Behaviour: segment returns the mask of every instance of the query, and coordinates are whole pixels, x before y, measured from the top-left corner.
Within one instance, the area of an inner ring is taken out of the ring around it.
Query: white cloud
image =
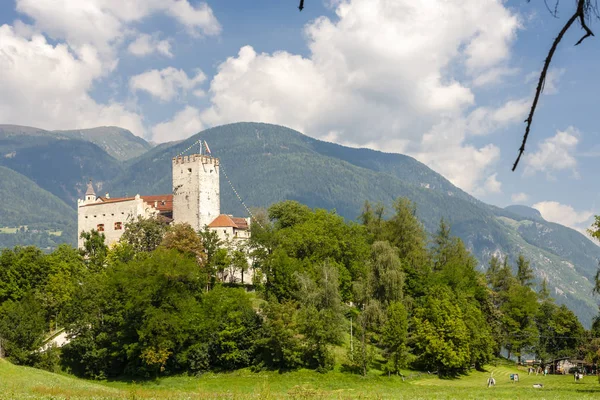
[[[230,58],[220,65],[210,87],[211,106],[202,113],[202,119],[208,125],[247,120],[282,124],[319,138],[333,138],[340,143],[408,153],[416,156],[444,174],[464,189],[475,189],[477,181],[489,177],[487,167],[499,157],[499,148],[489,145],[476,148],[465,143],[466,114],[475,103],[474,93],[449,72],[466,68],[474,79],[498,67],[504,67],[510,55],[510,46],[519,27],[518,18],[505,8],[501,0],[466,0],[459,2],[436,0],[347,0],[333,3],[338,19],[319,18],[305,26],[311,55],[304,57],[284,52],[258,53],[250,46],[241,47],[238,55]],[[439,134],[434,145],[422,136],[426,132]],[[500,113],[495,116],[498,124],[503,124],[506,117]],[[441,130],[442,125],[454,127],[450,132]]]
[[[570,227],[586,234],[586,230],[591,225],[594,214],[594,211],[576,211],[571,205],[565,205],[555,201],[545,201],[534,204],[533,207],[539,211],[546,220]]]
[[[120,40],[125,36],[129,29],[127,25],[133,22],[138,22],[155,13],[161,12],[171,16],[185,27],[192,34],[216,35],[220,33],[221,27],[209,6],[203,2],[193,6],[186,0],[33,0],[16,0],[17,11],[25,14],[33,19],[36,27],[56,39],[64,39],[74,46],[86,44],[92,44],[103,52],[111,50],[111,45]]]
[[[545,172],[549,178],[553,171],[570,170],[577,176],[577,161],[574,155],[579,140],[580,132],[575,128],[570,126],[564,131],[557,131],[556,135],[546,139],[538,144],[538,150],[529,154],[526,153],[524,160],[526,165],[524,173],[527,175],[531,175],[537,172]]]
[[[103,125],[116,125],[130,130],[138,135],[142,135],[144,131],[141,117],[118,102],[98,104],[88,94],[93,82],[105,76],[108,72],[94,47],[87,45],[82,46],[74,53],[66,44],[51,45],[47,42],[44,36],[34,33],[30,39],[20,36],[9,25],[2,25],[0,30],[0,85],[2,92],[0,99],[0,122],[43,127],[47,129],[62,129],[85,128]]]
[[[171,51],[171,43],[167,40],[160,40],[156,37],[146,34],[140,34],[134,41],[129,44],[128,48],[128,52],[136,56],[146,56],[155,53],[157,53],[170,58],[174,57]]]
[[[526,193],[520,192],[521,193],[516,193],[510,196],[513,203],[522,203],[526,202],[529,198],[529,197]]]
[[[175,115],[171,120],[160,123],[156,125],[152,128],[152,140],[156,142],[162,142],[180,140],[188,137],[199,132],[204,129],[200,116],[200,111],[193,107],[187,106]]]
[[[466,129],[469,134],[478,135],[483,135],[488,134],[499,128],[516,122],[523,121],[524,118],[530,105],[530,99],[524,97],[523,99],[511,100],[497,108],[479,107],[472,111],[468,116]]]
[[[169,101],[174,99],[178,94],[187,92],[203,82],[206,78],[202,71],[197,71],[196,75],[192,78],[188,78],[188,76],[183,70],[179,70],[172,67],[169,67],[159,71],[155,69],[147,71],[143,73],[130,78],[129,85],[132,91],[145,91],[155,97],[163,101]]]
[[[519,73],[521,71],[517,68],[497,67],[496,68],[492,68],[485,72],[478,75],[473,81],[473,85],[476,87],[486,86],[501,83],[504,77],[513,76]]]
[[[487,178],[484,185],[484,189],[485,189],[487,193],[501,193],[502,191],[501,186],[502,186],[501,182],[497,180],[497,173],[494,173]]]

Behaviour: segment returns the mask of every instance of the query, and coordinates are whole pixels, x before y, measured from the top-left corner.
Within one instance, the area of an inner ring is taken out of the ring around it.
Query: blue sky
[[[595,95],[600,91],[600,80],[594,70],[600,56],[600,39],[590,38],[578,47],[573,46],[582,33],[577,25],[565,38],[556,55],[537,113],[527,151],[517,172],[510,171],[519,146],[539,69],[553,38],[572,12],[573,2],[561,1],[558,18],[551,16],[541,1],[466,0],[453,2],[438,0],[307,0],[304,12],[297,12],[297,0],[213,1],[175,0],[3,0],[0,5],[0,122],[54,129],[82,128],[115,124],[156,142],[182,139],[211,126],[238,121],[262,121],[285,125],[317,138],[349,145],[410,154],[450,179],[453,183],[484,201],[500,206],[516,203],[534,206],[549,220],[584,230],[600,206],[595,174],[600,154]]]

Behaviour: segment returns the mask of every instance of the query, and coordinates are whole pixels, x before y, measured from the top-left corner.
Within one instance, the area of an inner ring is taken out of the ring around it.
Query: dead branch
[[[300,0],[299,9],[301,12],[304,8],[304,0]]]
[[[525,150],[525,146],[529,135],[534,114],[541,94],[543,90],[547,73],[556,49],[566,33],[578,18],[582,27],[585,31],[585,35],[574,45],[578,45],[589,36],[594,36],[593,32],[590,30],[585,21],[586,14],[586,3],[590,0],[578,0],[576,11],[569,19],[563,27],[554,41],[545,60],[538,82],[533,102],[528,116],[526,120],[526,127],[521,147],[520,146],[518,156],[511,170],[515,171],[522,156]],[[590,7],[588,3],[587,7]]]

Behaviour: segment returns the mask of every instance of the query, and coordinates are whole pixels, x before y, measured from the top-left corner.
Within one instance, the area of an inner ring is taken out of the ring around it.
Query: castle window
[[[97,227],[97,231],[99,232],[103,232],[104,230],[104,224],[98,224]]]
[[[85,216],[86,220],[88,217],[89,216]]]
[[[192,172],[192,168],[188,168],[188,172],[191,173]]]
[[[114,230],[122,230],[122,222],[115,222],[114,225]]]

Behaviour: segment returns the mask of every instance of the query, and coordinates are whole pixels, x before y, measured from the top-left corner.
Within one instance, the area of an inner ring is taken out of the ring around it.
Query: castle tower
[[[220,196],[219,159],[206,155],[194,154],[189,156],[180,156],[172,159],[173,205],[173,218],[175,223],[188,223],[196,230],[203,230],[205,225],[209,225],[220,213]]]
[[[92,180],[90,179],[87,185],[87,189],[85,195],[85,202],[94,202],[98,199],[97,198],[95,191],[93,187]]]

